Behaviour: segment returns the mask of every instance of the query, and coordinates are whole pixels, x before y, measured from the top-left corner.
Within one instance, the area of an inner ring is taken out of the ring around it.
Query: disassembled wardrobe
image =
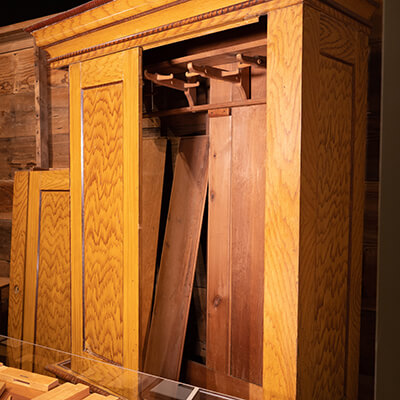
[[[368,33],[365,23],[374,9],[367,0],[332,8],[329,1],[201,1],[139,3],[132,10],[121,0],[81,8],[30,27],[38,46],[48,51],[50,68],[69,68],[70,166],[69,172],[71,257],[65,268],[71,271],[71,321],[70,351],[81,355],[245,398],[316,399],[357,399],[358,345],[361,279],[361,256]],[[41,257],[38,263],[25,266],[40,288]],[[85,363],[72,360],[70,369],[83,372]],[[31,316],[30,336],[40,327]],[[42,295],[33,288],[36,300]],[[102,370],[91,372],[101,378]]]

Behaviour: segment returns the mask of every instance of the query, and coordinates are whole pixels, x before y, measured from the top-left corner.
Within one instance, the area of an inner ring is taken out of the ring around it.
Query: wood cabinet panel
[[[352,120],[353,110],[353,68],[346,64],[321,56],[320,68],[319,140],[317,168],[318,172],[318,181],[317,185],[318,197],[316,240],[316,293],[315,318],[316,322],[315,355],[316,369],[314,398],[342,399],[344,395],[344,388],[346,353],[346,327],[348,304],[348,281],[350,226],[350,201]]]
[[[122,365],[123,361],[123,324],[122,320],[123,306],[123,267],[123,234],[124,230],[123,211],[123,145],[122,84],[118,83],[83,90],[83,207],[84,211],[83,226],[83,235],[84,257],[83,272],[84,292],[82,301],[84,308],[84,350],[90,354],[97,354],[100,358]]]
[[[35,317],[35,343],[67,352],[71,352],[71,285],[70,250],[69,191],[42,191],[40,208],[39,255]],[[51,351],[39,347],[35,351],[35,361],[34,372],[45,373],[43,366],[46,362],[51,363],[57,361]]]
[[[141,88],[140,79],[141,51],[137,48],[126,52],[74,65],[70,67],[71,136],[70,140],[71,170],[71,252],[73,301],[72,308],[72,346],[75,353],[93,356],[135,369],[139,367],[139,229],[140,225],[139,198],[141,148],[141,104],[140,100]],[[82,119],[82,126],[75,121]]]

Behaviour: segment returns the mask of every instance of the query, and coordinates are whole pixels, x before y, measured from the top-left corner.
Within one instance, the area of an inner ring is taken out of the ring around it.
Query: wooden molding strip
[[[24,28],[25,31],[30,32],[40,29],[49,25],[54,24],[63,20],[74,16],[89,10],[101,6],[114,0],[93,0],[78,6],[59,14],[52,16],[49,18],[38,22],[28,27]]]
[[[131,35],[115,40],[90,47],[49,59],[49,63],[54,63],[64,59],[66,59],[105,48],[149,36],[187,25],[197,22],[202,21],[248,8],[270,1],[271,0],[248,0],[234,5],[221,8],[201,14],[163,25]]]

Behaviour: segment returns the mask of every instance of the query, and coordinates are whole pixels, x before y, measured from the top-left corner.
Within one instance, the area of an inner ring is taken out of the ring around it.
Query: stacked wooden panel
[[[71,275],[70,271],[69,170],[50,171],[17,172],[15,179],[12,240],[11,271],[11,291],[9,307],[9,336],[68,352],[71,351],[70,331],[71,327]],[[46,363],[60,361],[60,356],[55,360],[45,348],[38,348],[33,358],[23,357],[24,368],[41,372]],[[15,360],[19,359],[14,355]]]

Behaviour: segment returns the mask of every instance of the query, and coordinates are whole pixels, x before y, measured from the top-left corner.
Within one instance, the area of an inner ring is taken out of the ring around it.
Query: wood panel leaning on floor
[[[109,3],[74,15],[64,15],[59,20],[33,28],[39,46],[46,46],[53,67],[70,65],[71,133],[71,170],[72,220],[75,224],[72,262],[77,274],[82,274],[80,225],[82,196],[81,187],[80,129],[82,120],[89,140],[97,139],[103,141],[110,135],[115,164],[107,157],[82,153],[84,166],[96,159],[106,167],[100,177],[92,170],[83,180],[98,179],[97,184],[112,171],[120,175],[120,166],[126,162],[131,167],[123,172],[136,182],[140,168],[140,150],[137,142],[140,136],[139,55],[141,46],[146,49],[244,24],[243,19],[266,14],[268,18],[267,47],[265,189],[264,281],[262,387],[245,383],[242,396],[284,399],[357,399],[359,303],[360,296],[364,146],[366,113],[367,27],[355,19],[367,20],[375,7],[370,1],[335,2],[335,9],[318,0],[282,0],[237,2],[228,0],[196,2],[159,2],[160,7],[150,10],[148,3],[140,6],[140,16],[134,15],[139,10],[127,9],[124,0],[116,0],[113,5],[128,18],[120,21],[117,14],[109,15]],[[139,365],[137,286],[131,303],[137,306],[127,321],[131,342],[124,331],[115,343],[118,348],[112,356],[119,362],[125,350],[129,360],[126,365]],[[122,240],[133,244],[132,253],[124,246],[108,256],[132,262],[138,286],[138,246],[136,217],[124,210],[122,217],[132,231],[122,233]],[[218,372],[203,368],[197,379],[213,389],[230,386],[218,383]],[[104,129],[99,138],[92,137],[92,123],[104,124],[103,117],[113,109],[109,130]],[[85,201],[90,213],[102,206],[95,194]],[[134,143],[120,145],[119,138],[126,130],[131,130]],[[77,326],[73,337],[78,338],[77,349],[82,350],[83,326]],[[138,192],[134,184],[133,205],[132,211],[138,211]],[[101,27],[98,16],[104,12],[111,23]],[[75,290],[82,294],[81,277],[77,276]],[[73,313],[73,319],[82,325],[82,314]],[[124,106],[133,111],[129,117],[121,111]],[[121,91],[121,85],[129,84],[130,91]],[[127,160],[125,150],[129,148],[132,159]],[[224,384],[230,378],[223,375]]]

